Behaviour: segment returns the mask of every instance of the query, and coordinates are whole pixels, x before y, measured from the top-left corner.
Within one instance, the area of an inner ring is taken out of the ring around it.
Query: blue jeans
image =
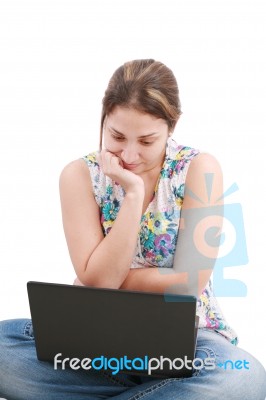
[[[203,360],[209,357],[215,358],[216,368],[211,370],[203,369],[195,369],[192,378],[178,378],[161,379],[149,377],[141,377],[119,373],[115,375],[108,371],[62,369],[54,369],[53,363],[40,361],[36,358],[35,345],[31,321],[23,319],[0,321],[0,396],[10,400],[94,400],[98,399],[133,400],[141,399],[146,400],[194,400],[198,399],[211,400],[217,400],[221,398],[228,400],[264,400],[266,395],[266,373],[264,368],[253,356],[230,343],[218,333],[205,329],[199,329],[198,335],[196,357]],[[242,368],[238,369],[230,365],[226,367],[221,366],[226,360],[241,361]],[[245,368],[243,363],[246,359]]]

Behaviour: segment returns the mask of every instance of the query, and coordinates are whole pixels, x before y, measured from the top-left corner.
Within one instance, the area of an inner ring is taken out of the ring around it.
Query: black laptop
[[[52,361],[56,369],[68,367],[75,369],[85,369],[108,370],[114,375],[119,372],[156,377],[188,377],[192,375],[191,363],[194,358],[195,352],[197,328],[196,307],[197,299],[193,296],[188,296],[130,291],[39,282],[28,282],[27,286],[38,360]]]

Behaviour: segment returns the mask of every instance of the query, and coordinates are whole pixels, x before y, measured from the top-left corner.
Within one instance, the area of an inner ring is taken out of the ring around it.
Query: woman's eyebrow
[[[157,132],[151,132],[153,133],[149,133],[144,135],[138,136],[138,138],[145,138],[153,136],[159,133]],[[122,136],[126,136],[125,135],[114,128],[110,126],[111,129],[116,133]]]

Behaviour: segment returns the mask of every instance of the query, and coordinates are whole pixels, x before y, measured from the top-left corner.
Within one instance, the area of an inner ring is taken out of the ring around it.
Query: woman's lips
[[[125,169],[133,169],[137,168],[140,164],[127,164],[123,162],[123,165]]]

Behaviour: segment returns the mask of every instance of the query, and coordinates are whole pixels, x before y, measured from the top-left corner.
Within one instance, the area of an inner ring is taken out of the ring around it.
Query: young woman
[[[212,370],[195,370],[191,378],[177,379],[144,378],[120,373],[115,376],[105,371],[92,371],[54,370],[51,363],[39,362],[36,358],[31,321],[27,320],[4,321],[0,325],[0,395],[5,396],[10,400],[58,400],[113,399],[117,400],[152,399],[176,400],[217,399],[221,397],[232,400],[264,400],[266,393],[266,375],[263,366],[252,356],[237,346],[237,336],[225,320],[213,295],[210,277],[219,246],[206,245],[203,233],[222,226],[222,214],[210,212],[213,206],[222,210],[221,198],[223,193],[221,168],[213,156],[176,143],[171,136],[181,113],[177,83],[172,71],[160,62],[149,59],[128,62],[116,70],[111,79],[104,96],[101,123],[100,150],[71,163],[64,168],[60,178],[60,189],[64,229],[71,259],[77,276],[76,284],[119,289],[181,294],[190,293],[198,296],[197,310],[200,320],[197,341],[196,357],[204,360],[209,357],[215,358],[216,368]],[[239,368],[222,368],[226,360],[240,361]],[[206,190],[206,177],[211,177],[211,191]],[[200,221],[197,228],[193,229],[195,221]]]

